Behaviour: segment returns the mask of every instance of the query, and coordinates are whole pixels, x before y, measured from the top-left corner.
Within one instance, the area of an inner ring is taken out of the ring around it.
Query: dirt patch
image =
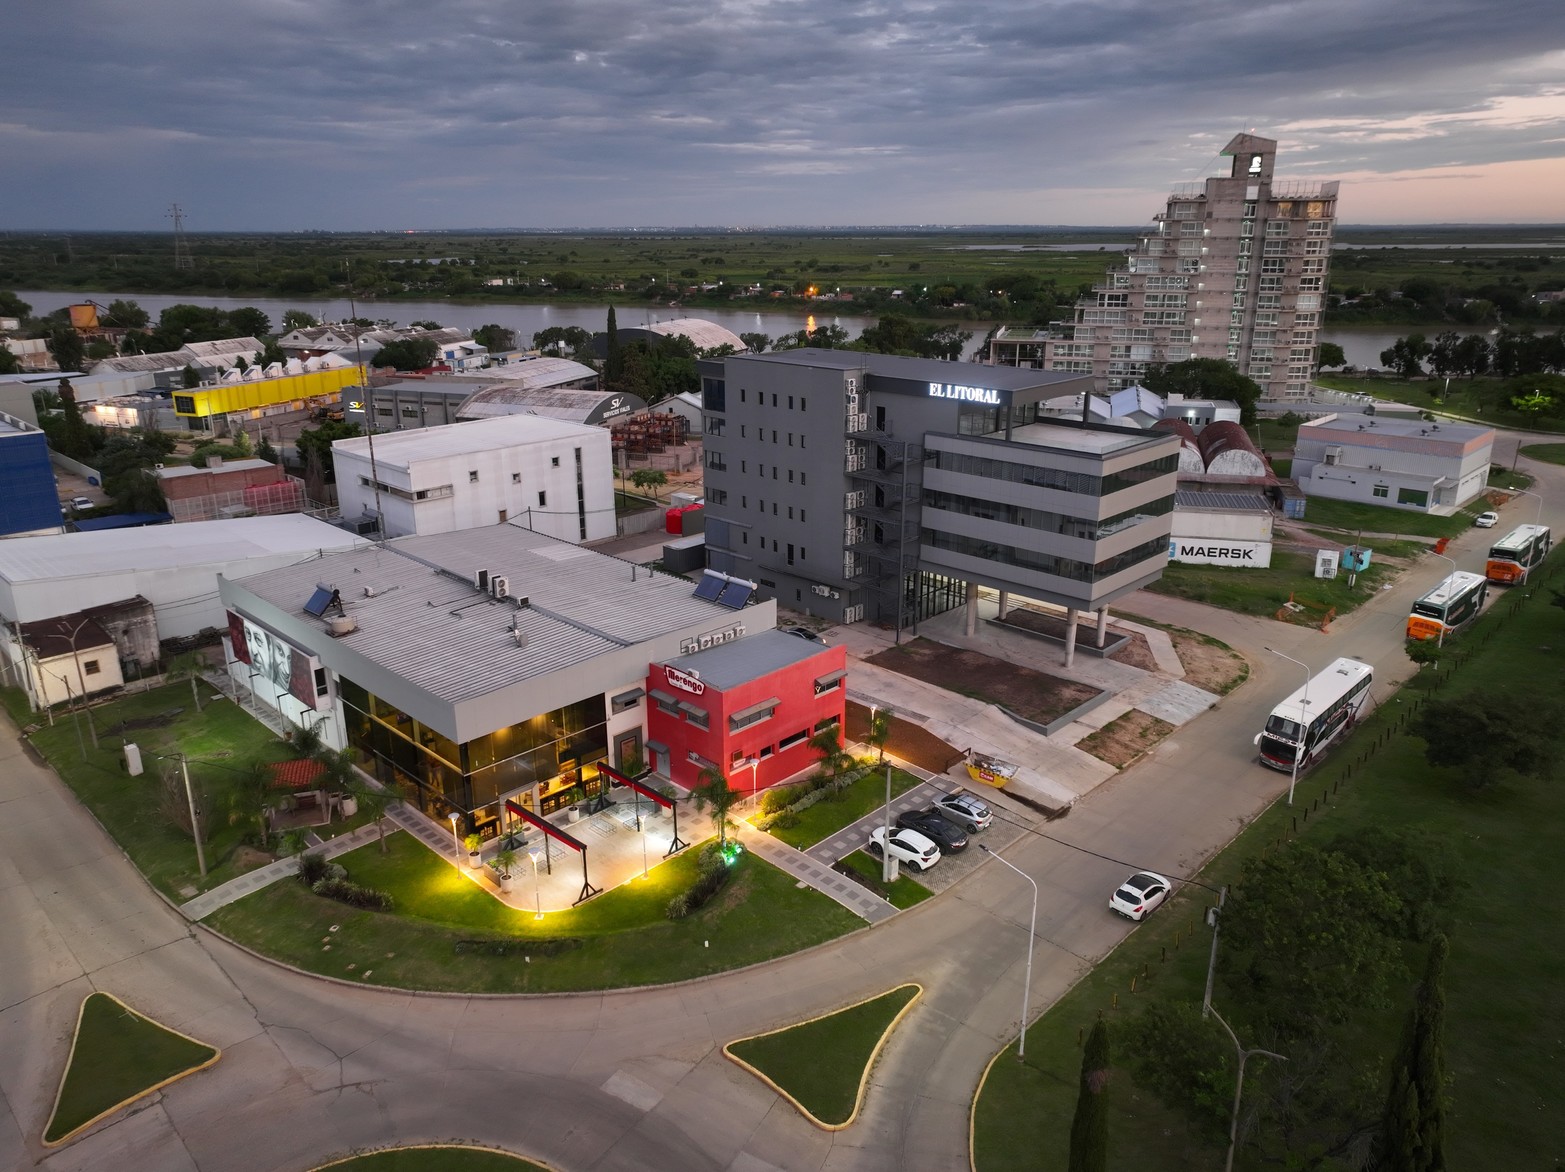
[[[232,859],[235,869],[241,874],[269,864],[275,861],[274,856],[250,846],[242,845],[235,850]]]
[[[1107,763],[1122,769],[1144,754],[1173,731],[1175,726],[1150,714],[1133,709],[1077,743],[1077,747]]]
[[[163,728],[172,725],[184,712],[184,708],[176,708],[167,712],[123,721],[105,730],[102,735],[119,735],[125,732],[140,730]]]
[[[894,715],[890,723],[890,734],[885,748],[888,753],[932,773],[940,774],[964,759],[963,753],[918,725]],[[863,741],[868,731],[870,715],[867,706],[848,700],[846,739]]]
[[[1097,689],[972,651],[956,648],[923,637],[900,646],[890,648],[866,660],[870,663],[988,703],[1001,705],[1025,719],[1045,725],[1100,694]]]
[[[1226,695],[1246,680],[1249,673],[1249,663],[1240,655],[1220,642],[1194,632],[1175,629],[1169,632],[1176,652],[1185,670],[1187,681],[1199,688],[1220,695]]]

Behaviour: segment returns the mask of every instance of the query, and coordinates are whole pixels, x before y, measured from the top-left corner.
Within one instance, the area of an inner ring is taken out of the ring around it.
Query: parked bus
[[[1351,658],[1339,658],[1278,704],[1270,714],[1262,731],[1254,740],[1260,750],[1260,763],[1272,768],[1292,772],[1297,757],[1300,771],[1312,763],[1330,744],[1355,723],[1367,699],[1373,676],[1371,665]]]
[[[1488,582],[1483,575],[1459,570],[1452,574],[1413,604],[1407,623],[1406,634],[1409,639],[1426,640],[1451,635],[1470,621],[1479,613],[1486,598]]]
[[[1552,545],[1551,531],[1547,526],[1527,524],[1519,526],[1491,547],[1486,565],[1485,576],[1489,582],[1508,584],[1524,584],[1531,569],[1540,564],[1549,553]]]

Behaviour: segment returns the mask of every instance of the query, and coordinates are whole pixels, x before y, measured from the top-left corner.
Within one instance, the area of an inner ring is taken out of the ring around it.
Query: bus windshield
[[[1412,613],[1426,617],[1443,620],[1446,612],[1446,607],[1419,600],[1412,605]]]
[[[1293,742],[1297,742],[1301,731],[1298,723],[1273,714],[1268,720],[1265,727],[1265,733]]]

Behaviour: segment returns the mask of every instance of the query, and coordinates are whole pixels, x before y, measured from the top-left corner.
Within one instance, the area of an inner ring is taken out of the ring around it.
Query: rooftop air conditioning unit
[[[491,591],[494,598],[503,599],[509,597],[509,586],[507,577],[495,575],[490,580]]]

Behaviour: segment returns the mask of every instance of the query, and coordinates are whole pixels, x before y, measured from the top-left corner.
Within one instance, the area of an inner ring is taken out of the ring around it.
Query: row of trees
[[[1426,374],[1425,365],[1436,377],[1463,376],[1474,378],[1486,375],[1510,377],[1540,373],[1565,374],[1565,326],[1551,333],[1503,329],[1487,334],[1460,335],[1453,331],[1441,332],[1431,339],[1420,333],[1412,333],[1398,338],[1394,344],[1380,354],[1380,362],[1400,377],[1409,379]]]

